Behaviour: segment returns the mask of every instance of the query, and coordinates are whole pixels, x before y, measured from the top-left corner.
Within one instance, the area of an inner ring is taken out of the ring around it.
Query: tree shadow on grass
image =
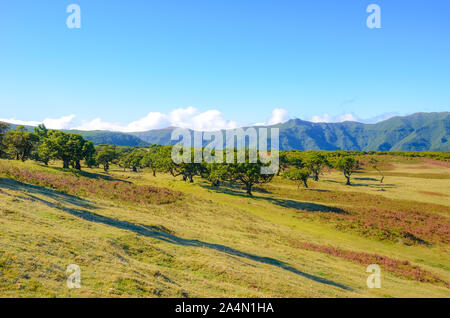
[[[244,252],[224,245],[205,242],[199,240],[195,240],[182,238],[171,233],[163,227],[153,226],[148,226],[115,219],[97,214],[93,212],[81,209],[65,207],[60,204],[57,204],[36,196],[41,195],[49,197],[58,201],[67,203],[85,208],[88,206],[92,209],[92,206],[86,204],[86,200],[42,187],[26,185],[12,180],[0,178],[0,186],[16,190],[23,191],[30,199],[44,204],[52,208],[60,210],[87,221],[102,224],[124,230],[130,231],[140,235],[156,239],[172,244],[181,246],[207,248],[228,254],[228,255],[240,257],[257,262],[274,266],[314,281],[346,290],[351,290],[351,288],[342,284],[313,275],[301,271],[284,262],[273,258],[260,256]]]
[[[263,199],[277,205],[287,208],[291,208],[301,210],[305,210],[309,212],[321,212],[330,213],[328,212],[343,214],[349,214],[344,210],[339,208],[327,206],[325,205],[307,202],[304,202],[293,200],[275,198],[265,197],[257,197]]]
[[[243,192],[239,191],[234,188],[222,187],[214,187],[210,185],[200,184],[200,186],[209,190],[218,193],[223,193],[255,200],[261,200],[269,202],[273,204],[281,206],[286,208],[290,208],[300,210],[305,210],[309,212],[323,212],[327,213],[330,212],[342,214],[349,214],[345,210],[338,208],[315,203],[305,202],[293,200],[285,199],[275,198],[264,196],[250,196]]]
[[[253,261],[278,267],[298,275],[320,283],[340,288],[346,290],[350,290],[352,289],[342,284],[313,275],[300,271],[286,263],[276,259],[268,257],[264,257],[244,252],[238,250],[224,245],[205,242],[197,240],[187,239],[175,235],[158,229],[158,227],[150,227],[139,224],[134,224],[127,221],[123,221],[114,219],[83,210],[77,209],[73,209],[61,207],[61,209],[70,214],[91,222],[100,223],[120,229],[131,231],[137,234],[153,238],[172,244],[183,246],[208,248],[234,256],[245,258]]]
[[[356,177],[353,179],[357,180],[370,181],[375,181],[379,182],[379,180],[375,178],[366,177],[364,178],[360,178]]]
[[[132,182],[116,178],[106,175],[98,173],[84,171],[84,170],[69,169],[61,168],[62,167],[46,166],[42,165],[42,167],[55,170],[60,172],[71,173],[75,175],[84,177],[92,179],[100,179],[108,181],[118,181],[127,183],[131,183]]]
[[[68,194],[41,186],[33,185],[20,182],[7,178],[0,178],[0,188],[12,190],[19,191],[31,197],[33,195],[43,195],[49,197],[61,203],[70,204],[90,209],[95,209],[95,207],[89,200],[81,198],[80,197]],[[24,199],[27,199],[27,197],[20,197]]]
[[[378,181],[379,183],[379,180],[371,178],[352,178],[351,180],[351,184],[349,185],[345,185],[345,181],[340,182],[335,180],[328,180],[330,179],[322,180],[325,182],[339,184],[341,184],[347,187],[365,187],[373,189],[391,189],[396,188],[398,187],[394,184],[382,183],[371,184],[365,183],[355,183],[355,180],[362,181]]]
[[[397,186],[393,184],[381,183],[374,184],[358,183],[352,182],[350,186],[357,187],[366,187],[372,189],[392,189],[397,188]]]

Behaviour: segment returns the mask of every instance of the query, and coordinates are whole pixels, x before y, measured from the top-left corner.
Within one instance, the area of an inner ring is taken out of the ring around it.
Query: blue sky
[[[407,114],[422,111],[448,111],[450,103],[450,0],[345,1],[319,0],[176,0],[121,1],[85,0],[1,0],[0,8],[0,119],[36,122],[43,121],[55,127],[124,130],[140,130],[174,124],[204,128],[224,127],[297,118],[332,121],[355,118],[366,119],[388,113]],[[66,7],[73,2],[81,7],[81,29],[68,29]],[[368,29],[366,7],[373,2],[381,7],[381,29]]]

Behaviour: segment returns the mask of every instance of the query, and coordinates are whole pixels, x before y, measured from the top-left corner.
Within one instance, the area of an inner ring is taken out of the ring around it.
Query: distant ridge
[[[417,113],[406,116],[398,116],[373,124],[365,124],[357,122],[325,123],[315,123],[298,119],[292,119],[287,122],[267,127],[278,127],[280,132],[280,149],[285,150],[344,150],[387,151],[391,150],[404,151],[437,151],[446,152],[450,151],[450,112],[440,112],[438,113]],[[170,137],[175,127],[151,130],[144,132],[125,133],[106,131],[76,131],[70,130],[69,132],[79,133],[96,144],[113,144],[123,146],[145,146],[149,144],[157,144],[168,145],[173,144]],[[12,129],[17,125],[11,125]]]
[[[450,112],[441,112],[439,113],[417,113],[407,116],[398,116],[373,124],[365,124],[357,122],[325,123],[315,123],[298,119],[292,119],[287,122],[267,127],[278,127],[280,132],[280,149],[285,150],[344,150],[387,151],[391,150],[406,151],[450,151]],[[173,144],[170,139],[171,131],[176,128],[157,129],[144,132],[130,133],[147,142],[166,145]]]

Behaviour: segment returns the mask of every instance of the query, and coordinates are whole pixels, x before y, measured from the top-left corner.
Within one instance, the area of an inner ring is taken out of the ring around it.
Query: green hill
[[[396,117],[374,124],[366,124],[355,122],[329,123],[314,123],[297,119],[290,120],[284,123],[271,126],[280,128],[280,149],[285,150],[331,150],[400,151],[450,151],[450,112],[443,112],[439,113],[419,113],[402,117]],[[120,146],[145,146],[149,144],[156,144],[169,145],[175,143],[170,139],[174,127],[140,132],[128,133],[105,131],[68,131],[78,133],[97,144],[114,144]],[[11,125],[12,129],[16,125]]]
[[[148,145],[148,143],[137,137],[130,134],[120,132],[104,131],[86,131],[70,130],[66,130],[66,132],[81,134],[85,138],[91,141],[96,145],[103,144],[110,144],[120,146],[143,147]]]
[[[396,117],[374,124],[366,124],[355,122],[331,123],[314,123],[298,119],[294,119],[284,123],[270,126],[280,128],[280,146],[282,150],[363,150],[386,151],[390,150],[407,151],[450,151],[450,112],[440,113],[418,113],[403,117]],[[173,128],[154,130],[132,134],[149,143],[155,143],[167,145],[172,144],[170,137]]]
[[[285,150],[295,149],[302,150],[365,150],[386,151],[390,150],[407,151],[450,151],[450,112],[442,113],[418,113],[403,117],[396,117],[374,124],[365,124],[354,122],[332,123],[313,123],[296,119],[274,126],[280,128],[280,147]]]
[[[416,158],[409,160],[385,156],[390,168],[386,172],[386,182],[380,185],[378,173],[369,169],[360,171],[354,178],[353,186],[346,186],[341,172],[333,171],[324,173],[318,182],[311,181],[308,189],[298,188],[294,182],[278,177],[269,184],[261,185],[251,198],[243,190],[230,183],[211,188],[209,180],[196,177],[194,183],[185,182],[169,174],[159,173],[155,176],[148,170],[131,172],[114,165],[107,174],[100,168],[86,169],[82,172],[59,168],[60,164],[47,166],[31,161],[0,160],[0,297],[248,297],[255,298],[294,297],[450,297],[450,291],[450,222],[448,217],[450,208],[449,169],[436,162]],[[367,288],[367,267],[372,264],[379,264],[381,272],[381,288]],[[79,266],[81,277],[80,288],[69,289],[67,283],[70,273],[66,271],[71,264]]]

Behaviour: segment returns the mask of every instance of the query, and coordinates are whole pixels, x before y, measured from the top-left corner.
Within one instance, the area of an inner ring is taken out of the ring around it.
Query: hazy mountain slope
[[[141,147],[149,145],[148,143],[137,137],[130,134],[120,132],[104,131],[84,131],[70,130],[66,130],[66,132],[81,134],[85,138],[91,141],[96,145],[103,144],[113,144],[119,146],[137,146]]]
[[[284,149],[297,149],[304,150],[308,149],[319,150],[387,150],[420,151],[450,151],[450,112],[443,113],[419,113],[403,117],[395,117],[376,124],[363,124],[354,122],[334,123],[313,123],[296,119],[273,127],[280,127],[280,146]]]
[[[297,119],[290,120],[284,123],[271,126],[280,128],[280,149],[285,150],[297,149],[302,150],[363,150],[386,151],[391,150],[414,151],[450,151],[450,112],[443,112],[439,113],[419,113],[402,117],[396,117],[374,124],[364,124],[356,122],[330,123],[314,123]],[[161,144],[165,145],[174,144],[171,140],[171,134],[174,127],[162,129],[157,129],[144,132],[125,133],[106,131],[69,131],[79,133],[96,144],[114,144],[122,146],[144,146],[150,144]]]
[[[168,128],[161,129],[157,129],[144,132],[138,132],[130,133],[134,136],[150,144],[158,144],[167,145],[172,144],[171,139],[171,135],[172,131],[176,128],[172,127],[168,127]]]
[[[374,124],[365,124],[354,122],[332,123],[314,123],[297,119],[272,126],[280,129],[280,147],[284,150],[296,149],[301,150],[374,150],[384,151],[393,150],[416,151],[450,151],[450,112],[441,113],[419,113],[403,117],[396,117]],[[145,132],[131,133],[149,143],[166,144],[173,144],[170,138],[173,128],[153,130]]]

